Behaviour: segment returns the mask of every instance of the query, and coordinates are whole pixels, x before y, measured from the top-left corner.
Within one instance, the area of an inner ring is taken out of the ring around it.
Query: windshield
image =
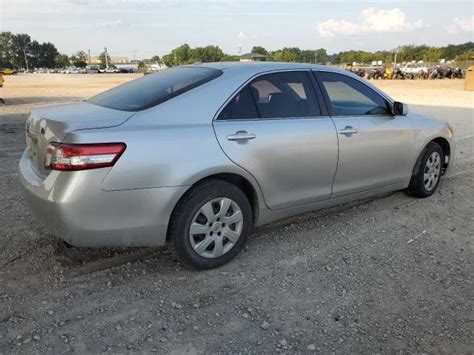
[[[87,102],[96,105],[123,111],[140,111],[157,105],[216,78],[222,74],[222,71],[208,68],[188,66],[190,67],[179,67],[163,70],[126,83],[90,98]]]

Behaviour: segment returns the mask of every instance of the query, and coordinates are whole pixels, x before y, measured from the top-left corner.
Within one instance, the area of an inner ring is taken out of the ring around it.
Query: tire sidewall
[[[187,266],[196,269],[211,269],[223,265],[233,259],[240,251],[252,229],[252,211],[249,201],[243,192],[236,186],[229,183],[219,181],[212,184],[212,183],[194,187],[191,193],[182,200],[177,208],[178,210],[173,219],[173,229],[171,241],[178,256]],[[241,234],[237,242],[230,251],[218,258],[206,258],[197,254],[192,247],[189,238],[189,232],[191,224],[195,215],[204,204],[214,199],[226,197],[231,199],[236,202],[242,211],[243,219],[243,224]]]
[[[429,190],[426,189],[424,183],[424,172],[427,161],[433,152],[437,152],[440,156],[441,161],[441,165],[443,164],[444,160],[444,156],[443,152],[441,148],[437,143],[431,142],[426,148],[424,152],[420,161],[420,165],[417,174],[415,178],[418,180],[416,185],[419,190],[422,196],[427,197],[433,195],[436,191],[441,180],[442,166],[441,166],[440,175],[433,189]]]

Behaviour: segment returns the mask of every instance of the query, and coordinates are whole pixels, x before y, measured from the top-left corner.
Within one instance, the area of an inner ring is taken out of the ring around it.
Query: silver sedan
[[[254,227],[286,217],[383,193],[402,189],[417,197],[428,197],[434,193],[442,176],[453,163],[454,146],[452,128],[445,122],[408,112],[407,105],[395,101],[365,80],[347,72],[324,66],[262,62],[198,64],[167,69],[124,84],[84,101],[36,109],[31,112],[26,124],[27,147],[20,161],[20,178],[32,209],[37,217],[56,235],[72,245],[88,247],[170,245],[185,265],[201,269],[217,267],[229,261],[237,255]]]

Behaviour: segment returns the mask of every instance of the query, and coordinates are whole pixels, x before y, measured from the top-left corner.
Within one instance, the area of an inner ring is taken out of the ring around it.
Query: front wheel
[[[444,159],[444,155],[441,146],[434,142],[430,142],[420,155],[414,170],[407,192],[412,195],[421,198],[428,197],[434,194],[440,181]]]
[[[211,269],[225,264],[234,258],[240,251],[252,229],[252,210],[246,195],[235,185],[219,180],[208,180],[193,187],[183,198],[179,203],[172,217],[169,233],[170,245],[182,263],[188,267],[195,269]]]

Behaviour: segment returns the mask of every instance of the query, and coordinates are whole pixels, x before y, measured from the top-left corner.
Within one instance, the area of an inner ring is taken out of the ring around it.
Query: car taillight
[[[109,167],[113,166],[125,150],[127,146],[123,143],[84,144],[74,144],[50,143],[47,148],[45,158],[45,167],[49,169],[65,171],[73,171]]]

